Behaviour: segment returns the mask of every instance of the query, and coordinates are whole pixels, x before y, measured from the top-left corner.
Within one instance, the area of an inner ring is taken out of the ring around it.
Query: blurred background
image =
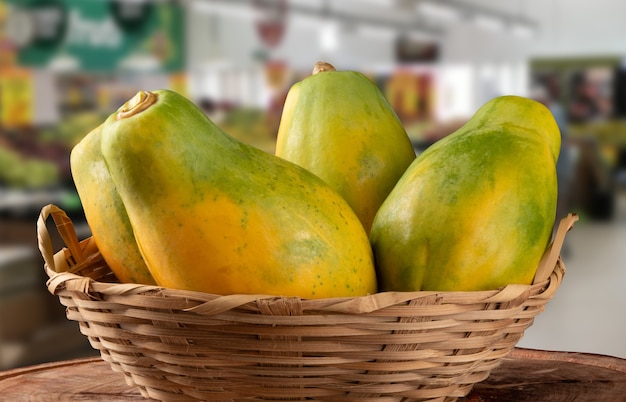
[[[562,254],[568,271],[559,292],[518,346],[605,354],[626,358],[626,297],[622,289],[626,287],[626,65],[626,2],[615,0],[512,0],[504,2],[472,0],[378,0],[347,1],[299,0],[125,0],[0,0],[0,370],[36,363],[95,354],[74,323],[67,320],[58,299],[47,292],[35,228],[39,211],[48,203],[58,204],[72,218],[80,239],[90,236],[69,170],[69,152],[78,141],[139,90],[170,88],[188,96],[231,135],[272,153],[285,96],[291,85],[309,75],[316,61],[328,61],[340,70],[355,69],[369,76],[385,94],[403,122],[418,153],[463,124],[484,103],[497,95],[514,94],[536,98],[550,107],[561,126],[563,141],[559,170],[560,189],[559,218],[569,211],[578,213],[581,219],[569,234]]]

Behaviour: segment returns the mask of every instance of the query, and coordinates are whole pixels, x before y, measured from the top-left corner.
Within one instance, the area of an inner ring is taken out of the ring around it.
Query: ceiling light
[[[522,38],[530,38],[534,36],[535,35],[535,31],[533,27],[527,24],[520,23],[516,22],[511,27],[511,32],[516,36]]]
[[[190,4],[194,13],[195,12],[209,14],[213,14],[247,20],[253,20],[255,17],[254,10],[245,3],[237,2],[233,2],[231,5],[223,2],[209,1],[196,1]]]
[[[477,26],[486,30],[494,32],[499,31],[503,31],[505,27],[505,24],[503,20],[493,16],[485,14],[476,14],[473,19],[473,23]]]
[[[395,38],[398,33],[396,30],[390,27],[369,25],[358,25],[358,33],[369,37],[376,38],[391,39]]]
[[[430,18],[437,19],[449,22],[453,22],[461,20],[461,13],[459,9],[447,4],[443,4],[432,2],[421,2],[416,5],[417,11],[425,16]]]
[[[291,25],[299,28],[314,29],[319,29],[321,24],[323,23],[323,19],[317,15],[313,14],[297,13],[289,13],[288,18]]]
[[[329,20],[322,23],[319,34],[319,41],[320,47],[323,51],[332,52],[336,51],[339,46],[339,24],[335,21]]]

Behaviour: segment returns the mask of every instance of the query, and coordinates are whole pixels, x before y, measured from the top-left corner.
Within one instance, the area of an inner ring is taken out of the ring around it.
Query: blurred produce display
[[[57,202],[63,205],[71,215],[81,214],[82,207],[72,183],[68,156],[71,149],[96,123],[102,121],[102,115],[95,112],[82,112],[67,115],[67,118],[61,119],[58,124],[46,127],[28,127],[14,128],[9,130],[5,128],[0,131],[0,213],[4,216],[30,216],[40,210],[43,205],[52,202]]]
[[[59,168],[55,163],[30,157],[26,157],[15,151],[9,148],[0,147],[0,182],[9,187],[23,188],[46,187],[57,183],[59,179]]]
[[[276,129],[269,121],[267,112],[261,109],[247,108],[235,108],[226,111],[221,120],[216,121],[216,124],[225,131],[242,142],[252,145],[265,151],[273,153],[275,145],[275,136]]]
[[[571,138],[574,139],[589,137],[593,137],[601,143],[622,146],[626,146],[626,121],[614,119],[594,122],[576,123],[570,124],[569,129]]]
[[[24,128],[7,131],[0,131],[0,183],[9,187],[44,187],[56,185],[69,178],[69,173],[67,157],[71,148],[95,125],[103,119],[103,115],[95,112],[83,112],[68,115],[56,125],[42,128]]]
[[[47,144],[55,142],[60,143],[69,150],[76,145],[84,135],[101,122],[106,114],[89,111],[79,113],[71,114],[60,121],[57,125],[43,129],[39,135],[41,142]]]

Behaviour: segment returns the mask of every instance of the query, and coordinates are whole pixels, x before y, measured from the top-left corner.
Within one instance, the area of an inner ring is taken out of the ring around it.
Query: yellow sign
[[[11,68],[0,69],[0,125],[7,127],[16,127],[33,124],[34,119],[34,85],[31,71],[27,69]]]
[[[16,47],[8,38],[6,32],[7,27],[8,23],[8,15],[7,8],[3,0],[0,0],[0,70],[8,66],[13,66],[16,64],[17,56],[17,51]]]
[[[13,45],[4,39],[0,38],[0,70],[6,67],[11,67],[17,65],[17,53]]]
[[[431,118],[434,110],[433,83],[433,78],[429,72],[423,72],[407,70],[398,70],[392,74],[387,84],[385,94],[390,103],[399,116],[402,121],[422,120]]]
[[[186,97],[189,96],[188,92],[188,88],[187,75],[184,73],[174,73],[170,75],[170,79],[169,81],[170,89]]]

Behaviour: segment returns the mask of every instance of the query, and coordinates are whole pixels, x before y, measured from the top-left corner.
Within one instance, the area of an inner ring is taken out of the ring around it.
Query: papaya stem
[[[155,93],[148,91],[142,91],[144,90],[138,92],[118,110],[116,117],[117,120],[119,120],[131,117],[145,110],[150,106],[155,103],[157,99],[157,95]]]
[[[332,71],[336,71],[335,67],[331,64],[327,62],[325,62],[321,61],[316,63],[312,72],[313,76],[321,72]]]

